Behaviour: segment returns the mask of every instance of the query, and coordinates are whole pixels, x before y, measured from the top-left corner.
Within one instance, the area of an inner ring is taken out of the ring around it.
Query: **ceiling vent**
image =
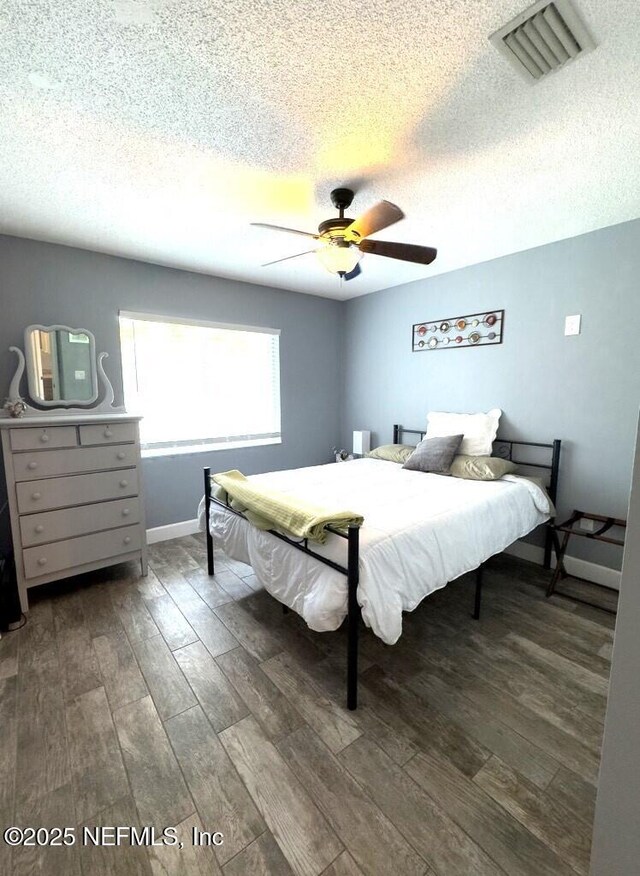
[[[540,0],[491,36],[490,41],[510,62],[528,82],[533,83],[552,73],[595,48],[596,44],[575,10],[568,0]]]

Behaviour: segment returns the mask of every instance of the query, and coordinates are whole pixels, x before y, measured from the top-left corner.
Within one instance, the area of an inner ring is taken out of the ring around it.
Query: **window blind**
[[[176,319],[151,315],[120,312],[120,325],[125,401],[127,409],[142,415],[141,442],[143,450],[161,453],[281,442],[279,330]]]

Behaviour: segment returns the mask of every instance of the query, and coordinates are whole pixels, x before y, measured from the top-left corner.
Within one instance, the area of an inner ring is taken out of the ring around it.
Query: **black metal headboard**
[[[493,445],[493,454],[502,458],[510,460],[520,467],[524,466],[549,472],[547,489],[550,497],[555,505],[557,497],[561,444],[561,439],[556,439],[549,443],[514,440],[497,437]],[[514,458],[514,447],[541,448],[548,451],[547,457],[549,461],[540,462],[528,461]],[[393,430],[393,444],[403,443],[401,439],[405,435],[419,435],[421,441],[425,436],[425,430],[409,429],[394,423]],[[545,566],[549,568],[551,555],[550,529],[547,534],[545,549]]]

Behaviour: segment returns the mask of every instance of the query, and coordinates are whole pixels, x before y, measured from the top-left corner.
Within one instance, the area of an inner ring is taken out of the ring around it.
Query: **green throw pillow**
[[[512,461],[497,457],[485,456],[470,456],[459,454],[454,459],[451,465],[450,472],[454,477],[465,479],[485,481],[496,480],[507,474],[515,472],[517,467]]]
[[[403,464],[413,452],[415,448],[413,446],[400,444],[391,444],[389,445],[383,445],[378,447],[366,454],[368,458],[378,459]]]

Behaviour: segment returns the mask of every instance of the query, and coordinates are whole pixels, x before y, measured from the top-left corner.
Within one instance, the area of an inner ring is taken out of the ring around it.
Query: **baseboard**
[[[620,590],[620,572],[616,570],[571,556],[565,555],[565,566],[568,573],[615,590]],[[147,530],[147,544],[152,544],[193,534],[199,531],[198,518],[152,528]],[[541,565],[543,564],[544,554],[543,548],[523,541],[517,541],[506,549],[504,553]],[[555,567],[555,557],[552,557],[552,566]]]
[[[181,537],[193,534],[199,531],[198,518],[193,519],[156,527],[147,530],[147,543],[152,544]]]
[[[565,554],[565,568],[569,574],[615,590],[620,590],[620,571]],[[544,548],[521,541],[517,541],[506,549],[506,553],[542,566],[544,558]],[[552,567],[555,568],[555,556],[552,555]]]

